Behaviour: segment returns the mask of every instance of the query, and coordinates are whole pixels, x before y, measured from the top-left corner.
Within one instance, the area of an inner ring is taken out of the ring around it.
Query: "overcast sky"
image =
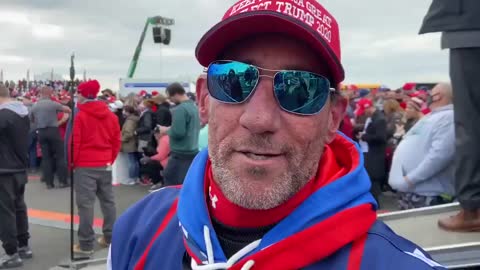
[[[118,88],[118,78],[125,77],[142,29],[147,17],[157,15],[174,18],[176,24],[172,27],[173,35],[171,45],[167,47],[153,44],[151,28],[147,35],[135,78],[193,79],[203,70],[194,57],[194,49],[201,36],[220,19],[229,6],[236,2],[232,0],[90,0],[0,0],[0,67],[4,72],[4,79],[20,79],[26,77],[27,68],[31,70],[30,75],[48,72],[53,68],[56,73],[67,76],[70,63],[69,56],[74,50],[76,57],[76,71],[81,75],[86,68],[88,77],[99,79],[103,87]],[[417,36],[421,22],[431,0],[408,0],[396,1],[374,0],[320,0],[322,4],[335,16],[340,24],[343,59],[346,75],[346,82],[363,83],[382,83],[392,87],[400,87],[405,81],[431,81],[448,80],[448,52],[440,50],[439,35]]]

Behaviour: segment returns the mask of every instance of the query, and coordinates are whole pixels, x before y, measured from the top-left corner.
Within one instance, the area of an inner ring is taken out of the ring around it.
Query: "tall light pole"
[[[70,169],[70,256],[72,263],[75,259],[73,248],[74,242],[74,182],[73,169]],[[71,102],[70,101],[72,113],[70,123],[71,130],[70,149],[70,155],[67,155],[68,164],[70,165],[69,168],[73,168],[73,127],[75,115],[74,112],[75,102]],[[69,90],[72,101],[74,97],[74,83],[75,73],[74,62],[75,56],[73,52],[70,59],[71,60],[70,73],[70,88]]]

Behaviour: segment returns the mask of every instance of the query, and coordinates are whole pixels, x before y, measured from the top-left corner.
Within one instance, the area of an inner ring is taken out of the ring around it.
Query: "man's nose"
[[[262,77],[258,83],[254,94],[244,105],[244,110],[240,118],[240,123],[243,127],[256,134],[269,133],[273,133],[279,130],[280,126],[280,117],[281,110],[276,101],[273,91],[273,79],[269,77]]]

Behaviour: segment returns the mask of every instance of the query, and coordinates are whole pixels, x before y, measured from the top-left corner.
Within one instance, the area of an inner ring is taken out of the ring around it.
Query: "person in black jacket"
[[[154,102],[157,107],[156,113],[154,111],[155,123],[153,130],[157,125],[163,126],[170,127],[172,122],[172,115],[170,109],[170,104],[165,96],[161,94],[158,94],[152,98],[151,101]],[[157,141],[153,132],[149,140],[147,146],[143,150],[144,155],[148,157],[152,156],[156,154],[157,145]]]
[[[434,0],[431,5],[421,27],[420,34],[435,32],[443,32],[441,45],[443,49],[450,49],[450,74],[454,95],[456,145],[455,172],[455,187],[462,210],[456,215],[439,220],[438,225],[445,230],[456,231],[469,231],[480,230],[480,152],[478,148],[478,139],[480,135],[480,126],[478,122],[480,118],[480,78],[479,74],[480,66],[480,0]]]
[[[368,144],[368,149],[364,149],[364,161],[365,167],[370,177],[372,183],[371,192],[378,202],[379,195],[381,194],[381,186],[386,176],[386,156],[387,134],[387,123],[386,118],[383,112],[375,108],[370,100],[364,99],[365,102],[358,102],[364,104],[364,114],[368,117],[365,124],[364,132],[362,132],[358,135],[360,139]]]
[[[155,114],[156,125],[165,126],[171,126],[172,120],[172,116],[170,110],[170,103],[168,103],[167,99],[164,95],[160,94],[158,94],[152,98],[152,100],[157,106],[157,110]]]
[[[27,209],[24,199],[25,186],[27,182],[28,154],[28,139],[30,124],[28,113],[28,109],[21,103],[9,99],[9,90],[4,86],[0,84],[0,239],[3,245],[6,254],[0,258],[0,269],[19,267],[23,264],[22,259],[32,258],[32,252],[28,246],[29,239]]]
[[[148,144],[152,137],[153,131],[155,127],[155,117],[153,112],[151,108],[154,106],[154,102],[151,100],[144,100],[139,106],[140,113],[140,117],[137,128],[135,134],[138,139],[138,152],[143,153],[144,149]]]

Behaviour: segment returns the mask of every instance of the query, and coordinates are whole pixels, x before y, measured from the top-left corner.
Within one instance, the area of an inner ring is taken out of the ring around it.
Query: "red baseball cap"
[[[84,82],[78,85],[78,93],[84,97],[88,99],[95,99],[97,96],[100,90],[100,85],[98,81],[97,80],[93,80],[85,82]]]
[[[358,116],[363,115],[366,109],[373,107],[373,102],[369,99],[365,98],[361,98],[357,103],[357,108],[355,112],[355,115]]]
[[[201,39],[196,48],[196,57],[200,64],[206,67],[218,57],[227,46],[241,39],[255,34],[270,33],[279,33],[286,34],[292,38],[302,40],[315,49],[328,65],[333,80],[331,84],[335,87],[343,81],[345,76],[341,61],[340,37],[338,24],[334,17],[321,5],[314,0],[273,0],[269,1],[255,0],[240,0],[227,11],[220,22],[211,28]]]
[[[402,88],[403,90],[410,91],[414,91],[416,87],[416,83],[405,83]]]

